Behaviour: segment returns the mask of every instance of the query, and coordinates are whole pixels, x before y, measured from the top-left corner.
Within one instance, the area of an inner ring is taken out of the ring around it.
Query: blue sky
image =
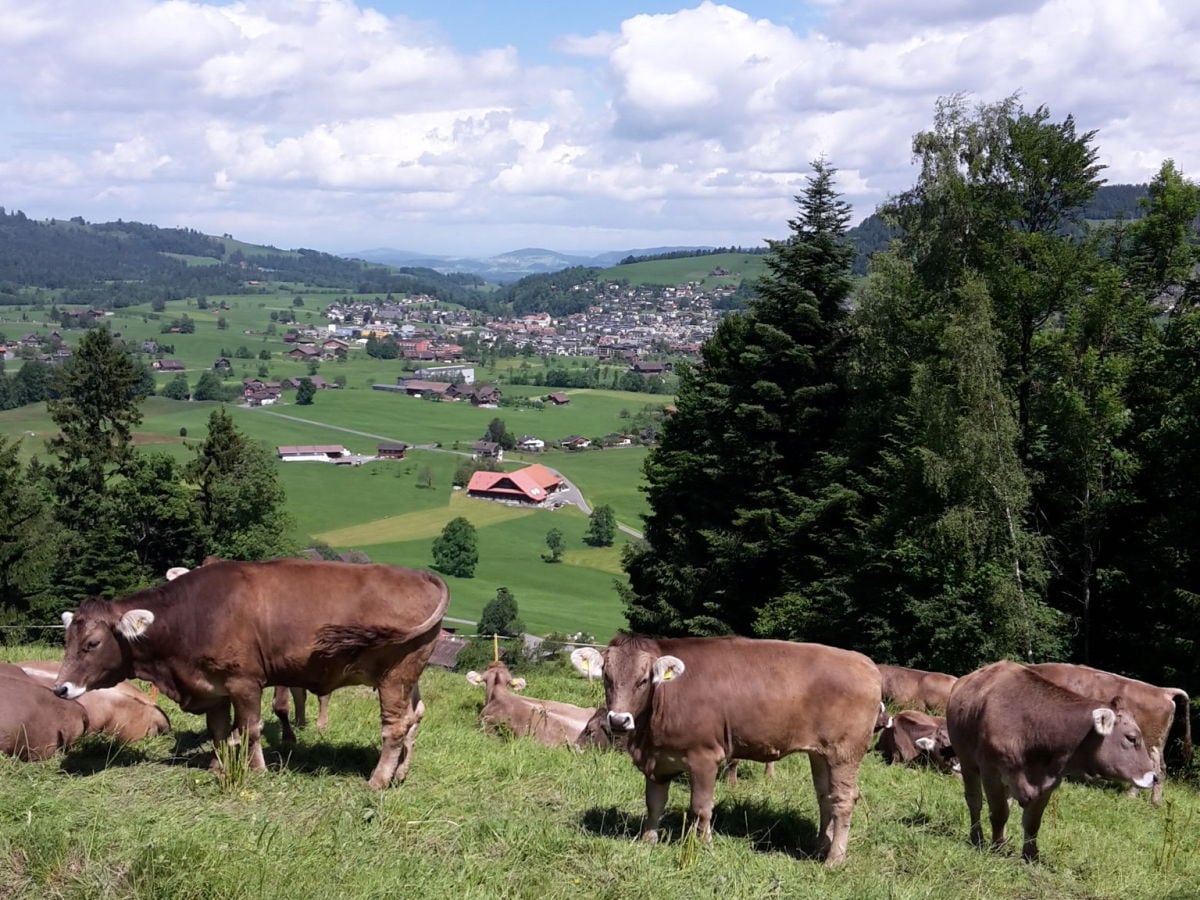
[[[838,170],[838,186],[860,219],[913,182],[911,137],[931,125],[937,98],[960,92],[981,103],[1019,93],[1027,109],[1047,104],[1056,120],[1073,113],[1081,130],[1093,130],[1109,182],[1146,182],[1169,157],[1192,179],[1200,168],[1200,5],[1189,0],[938,0],[862,0],[551,3],[310,0],[0,0],[0,206],[38,218],[124,219],[224,233],[255,242],[345,252],[385,247],[444,255],[488,255],[530,246],[582,253],[676,245],[754,245],[784,234],[813,159],[824,154]]]

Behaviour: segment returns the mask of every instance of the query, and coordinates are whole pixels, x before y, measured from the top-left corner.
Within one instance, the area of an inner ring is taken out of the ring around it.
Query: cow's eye
[[[85,651],[91,651],[97,648],[100,643],[99,639],[93,639],[86,642],[84,648]]]
[[[1137,736],[1134,734],[1128,733],[1125,735],[1125,739],[1128,744],[1132,746],[1136,746],[1138,742]]]
[[[640,679],[637,683],[637,687],[642,687],[646,685],[649,681],[649,676],[645,676]]]

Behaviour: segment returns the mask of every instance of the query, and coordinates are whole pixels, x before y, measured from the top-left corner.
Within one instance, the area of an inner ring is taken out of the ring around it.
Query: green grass
[[[689,793],[682,782],[672,788],[661,844],[651,847],[634,840],[644,808],[642,777],[623,754],[595,751],[580,753],[485,735],[475,721],[483,696],[460,675],[431,669],[421,680],[427,711],[407,783],[375,794],[364,787],[379,752],[378,707],[372,691],[354,687],[334,693],[329,732],[301,731],[297,748],[284,752],[265,705],[268,773],[252,773],[241,786],[229,790],[203,767],[206,743],[202,720],[162,700],[175,732],[123,749],[93,737],[51,761],[28,764],[0,758],[0,896],[16,898],[448,898],[597,898],[661,900],[702,897],[895,898],[1192,898],[1200,881],[1200,796],[1192,786],[1169,782],[1163,809],[1104,788],[1067,784],[1057,792],[1042,827],[1042,863],[1027,866],[1013,852],[977,852],[966,842],[966,810],[958,780],[928,772],[883,765],[874,753],[864,762],[846,866],[831,872],[803,855],[813,844],[817,813],[807,761],[801,754],[781,761],[771,782],[757,765],[743,765],[739,787],[717,786],[713,844],[701,846],[682,833]],[[596,704],[600,689],[568,674],[528,671],[529,695]],[[7,659],[45,655],[45,651],[10,647]]]
[[[634,285],[652,285],[673,286],[695,281],[707,289],[722,285],[738,285],[746,280],[754,281],[768,272],[762,255],[728,253],[697,257],[646,261],[611,267],[602,271],[601,278],[626,281]],[[720,276],[709,275],[717,269],[722,269],[731,274]]]

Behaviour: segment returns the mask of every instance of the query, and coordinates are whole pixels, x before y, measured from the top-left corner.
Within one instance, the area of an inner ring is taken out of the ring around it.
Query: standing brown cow
[[[1191,755],[1191,736],[1189,710],[1189,698],[1186,692],[1177,688],[1163,688],[1087,666],[1058,663],[1043,663],[1028,667],[1057,685],[1085,696],[1102,698],[1120,696],[1138,724],[1155,765],[1156,780],[1152,789],[1151,800],[1155,806],[1161,805],[1164,773],[1164,750],[1176,711],[1176,700],[1182,700],[1182,717],[1185,754]],[[1137,788],[1131,788],[1130,793],[1137,794]]]
[[[87,711],[89,723],[88,733],[106,734],[124,743],[130,743],[169,732],[170,724],[168,717],[147,695],[129,682],[121,682],[113,687],[85,692],[77,700]],[[60,665],[58,661],[23,661],[16,664],[28,675],[49,689],[57,682]]]
[[[524,678],[513,678],[506,665],[501,661],[491,662],[483,674],[473,671],[467,673],[466,678],[469,683],[485,689],[485,704],[479,715],[480,721],[490,730],[505,728],[516,736],[528,737],[548,746],[580,745],[586,741],[586,729],[596,712],[596,708],[585,708],[562,702],[518,696],[512,692],[524,690],[526,683]]]
[[[951,690],[956,680],[955,676],[937,672],[931,672],[899,666],[878,665],[882,681],[882,698],[902,709],[918,709],[929,713],[944,714]]]
[[[66,656],[54,692],[67,698],[135,676],[150,681],[187,711],[205,714],[210,734],[216,743],[246,740],[250,767],[265,769],[261,740],[261,696],[265,685],[289,684],[324,694],[344,685],[365,684],[378,689],[381,712],[382,752],[368,785],[377,790],[405,777],[420,720],[418,679],[437,639],[450,596],[444,582],[433,573],[393,566],[282,559],[261,562],[222,561],[196,568],[188,576],[112,601],[86,600],[75,614],[66,613]],[[235,715],[231,732],[230,702]]]
[[[610,729],[628,734],[631,759],[645,776],[647,813],[642,840],[657,841],[657,827],[667,802],[670,780],[681,772],[690,772],[692,813],[703,840],[710,840],[714,789],[720,762],[739,759],[769,762],[798,751],[808,753],[820,811],[818,854],[831,866],[844,862],[852,813],[858,797],[857,772],[867,749],[880,704],[880,676],[873,662],[861,654],[821,645],[731,637],[660,639],[618,635],[602,654],[589,646],[573,651],[572,662],[587,677],[603,674]]]
[[[76,701],[60,699],[49,689],[27,674],[20,667],[0,662],[0,752],[27,761],[43,760],[68,747],[87,732],[89,723],[85,709]]]
[[[959,679],[951,695],[946,717],[950,739],[959,757],[969,815],[971,841],[982,846],[982,791],[987,794],[994,849],[1004,845],[1010,793],[1023,809],[1024,859],[1037,860],[1037,837],[1045,807],[1064,776],[1075,774],[1132,783],[1149,788],[1155,780],[1154,765],[1137,723],[1118,697],[1107,703],[1062,688],[1022,665],[1001,660]]]

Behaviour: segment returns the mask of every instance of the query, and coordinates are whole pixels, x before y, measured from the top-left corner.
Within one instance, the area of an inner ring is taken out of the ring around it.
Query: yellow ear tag
[[[662,676],[663,681],[673,679],[673,669],[668,668],[664,672]]]
[[[582,661],[583,669],[590,672],[590,661],[586,660]]]

